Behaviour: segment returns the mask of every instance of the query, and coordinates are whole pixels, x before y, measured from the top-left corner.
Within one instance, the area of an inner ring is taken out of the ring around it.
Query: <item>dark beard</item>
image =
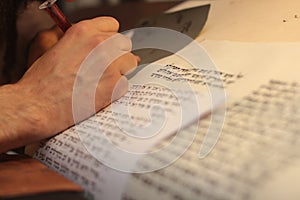
[[[29,1],[30,0],[0,0],[0,43],[4,49],[4,58],[3,56],[4,66],[2,72],[6,79],[7,84],[11,81],[10,73],[12,66],[13,68],[15,57],[16,52],[17,30],[16,25],[18,10],[21,6],[25,7]]]
[[[24,4],[24,1],[10,0],[1,0],[0,3],[0,34],[1,42],[3,42],[5,36],[7,36],[10,31],[15,23],[16,19],[17,8],[18,8],[20,4]]]

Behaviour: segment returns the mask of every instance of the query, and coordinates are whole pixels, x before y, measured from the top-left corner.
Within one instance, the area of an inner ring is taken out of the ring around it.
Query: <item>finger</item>
[[[118,33],[116,34],[115,34],[111,37],[109,39],[113,43],[110,43],[114,46],[119,48],[119,50],[126,52],[130,52],[132,49],[132,43],[131,39],[130,39],[126,36],[122,34]]]
[[[128,53],[130,53],[132,46],[131,40],[127,37],[123,35],[118,33],[111,36],[108,35],[111,33],[106,33],[104,34],[100,34],[98,35],[98,39],[96,39],[97,47],[93,49],[93,54],[97,55],[97,58],[101,59],[102,64],[107,66],[114,62],[120,57]]]
[[[32,40],[32,42],[37,41],[43,40],[42,41],[41,43],[46,43],[45,40],[46,41],[50,40],[47,43],[51,43],[54,39],[55,41],[55,42],[63,36],[63,33],[58,26],[53,26],[52,28],[46,29],[41,31],[36,34]]]
[[[137,61],[137,63],[140,63],[141,62],[141,58],[139,56],[135,55],[134,55]]]
[[[129,86],[127,78],[123,76],[121,76],[115,87],[113,91],[111,100],[112,102],[122,97],[128,90],[128,84]]]
[[[121,75],[125,75],[130,73],[136,69],[137,64],[137,60],[135,56],[131,53],[128,53],[120,57],[112,63],[113,66],[117,66],[119,70]]]
[[[86,20],[81,21],[73,25],[66,33],[86,34],[91,33],[89,34],[97,33],[97,32],[102,34],[106,32],[111,33],[117,33],[119,28],[119,24],[117,20],[111,17],[97,17],[97,18]]]
[[[49,32],[54,32],[52,33],[56,34],[56,36],[60,39],[64,34],[62,30],[57,26],[52,27],[50,30],[49,28]]]
[[[97,40],[94,40],[99,42],[97,43],[101,45],[106,48],[107,48],[111,51],[117,51],[115,50],[121,51],[117,53],[119,53],[130,52],[132,48],[132,40],[122,34],[118,33],[106,32],[101,32],[101,33],[97,35]]]
[[[89,21],[94,24],[92,25],[100,31],[109,32],[118,32],[119,28],[119,23],[115,18],[109,17],[99,17],[89,20]]]
[[[112,82],[105,84],[103,83],[98,85],[97,89],[95,107],[96,105],[95,110],[97,111],[107,106],[112,102],[118,99],[124,95],[128,90],[128,81],[126,77],[122,76],[115,76],[116,80],[109,80]]]
[[[57,42],[63,35],[62,31],[56,26],[53,28],[39,32],[32,41],[29,48],[28,57],[28,66],[31,66],[35,61],[38,58],[42,55],[54,45],[57,43]]]

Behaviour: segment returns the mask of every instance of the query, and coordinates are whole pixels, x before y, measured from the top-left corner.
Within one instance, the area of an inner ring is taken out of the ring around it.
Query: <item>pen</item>
[[[65,32],[72,26],[71,24],[63,13],[57,5],[56,2],[58,0],[47,0],[39,6],[39,9],[44,10],[48,11],[47,12],[55,22],[60,29],[64,32]]]

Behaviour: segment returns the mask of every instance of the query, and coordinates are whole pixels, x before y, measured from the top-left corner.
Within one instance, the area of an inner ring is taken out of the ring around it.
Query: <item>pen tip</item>
[[[54,4],[55,4],[57,0],[47,0],[39,6],[39,9],[42,9],[40,10],[44,9],[49,8]]]

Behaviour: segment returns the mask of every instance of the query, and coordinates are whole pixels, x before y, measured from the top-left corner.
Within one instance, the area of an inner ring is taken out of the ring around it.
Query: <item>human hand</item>
[[[112,36],[116,36],[119,26],[117,21],[109,17],[102,17],[80,22],[72,26],[53,47],[37,60],[30,68],[19,82],[6,88],[6,93],[10,93],[11,102],[15,102],[12,107],[17,110],[11,112],[20,116],[12,116],[13,119],[2,119],[6,124],[0,124],[0,127],[12,129],[15,134],[3,134],[9,136],[8,141],[14,141],[15,146],[25,145],[53,135],[65,129],[74,124],[72,113],[72,98],[73,88],[75,80],[82,82],[84,86],[88,87],[87,83],[92,82],[89,76],[81,76],[77,77],[77,73],[81,64],[87,56],[98,44],[103,42]],[[99,81],[97,86],[90,85],[96,89],[96,97],[95,110],[97,111],[110,104],[113,99],[111,99],[114,90],[118,91],[115,99],[123,95],[127,90],[127,80],[123,75],[137,66],[137,59],[131,52],[131,41],[126,37],[121,35],[117,35],[117,40],[113,42],[111,46],[115,51],[123,52],[123,55],[109,65],[105,70],[106,66],[98,66],[100,70],[104,71]],[[85,113],[83,118],[85,118],[94,113]],[[105,60],[105,54],[109,55],[111,51],[107,52],[102,52]]]
[[[51,28],[50,29],[44,30],[36,34],[36,36],[35,36],[30,44],[28,54],[27,61],[27,65],[30,66],[34,63],[34,61],[38,58],[43,54],[55,44],[56,44],[61,37],[62,37],[63,33],[58,26],[55,26]],[[65,2],[73,2],[76,0],[65,0]]]
[[[30,45],[28,53],[28,57],[27,62],[28,66],[30,66],[41,56],[48,50],[56,44],[63,35],[63,33],[58,26],[55,26],[50,29],[41,31],[37,34]]]

